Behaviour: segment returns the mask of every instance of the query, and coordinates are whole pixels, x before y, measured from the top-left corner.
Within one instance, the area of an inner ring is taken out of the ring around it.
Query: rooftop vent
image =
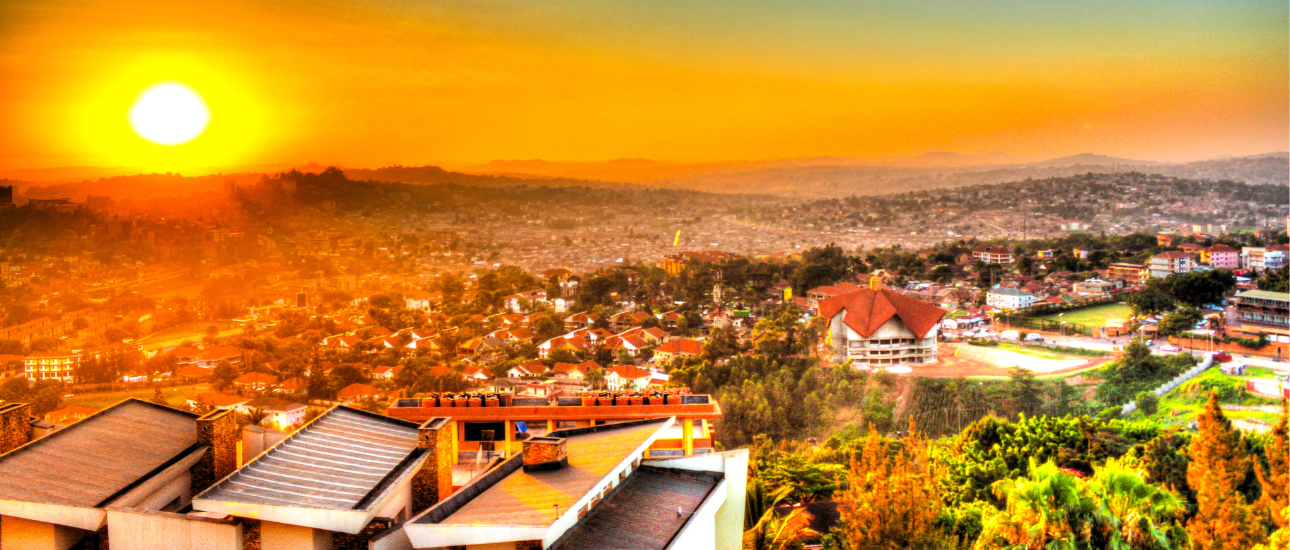
[[[523,441],[523,468],[525,472],[531,472],[555,470],[565,467],[568,463],[566,439],[558,437],[536,437]]]

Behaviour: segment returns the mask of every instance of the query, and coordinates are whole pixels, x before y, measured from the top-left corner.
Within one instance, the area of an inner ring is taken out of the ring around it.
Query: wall
[[[0,548],[20,550],[66,550],[85,537],[91,534],[90,532],[62,526],[49,523],[6,516],[0,516]]]
[[[723,472],[725,476],[724,484],[727,493],[724,501],[713,518],[717,550],[742,550],[743,525],[746,502],[746,490],[748,459],[748,449],[735,450],[681,458],[645,461],[645,464],[653,466],[715,472]],[[685,547],[673,545],[676,549]]]
[[[1213,349],[1217,351],[1226,351],[1234,355],[1238,354],[1285,358],[1290,357],[1290,344],[1269,341],[1262,349],[1250,349],[1233,342],[1227,343],[1214,342]],[[1208,339],[1200,339],[1182,338],[1171,336],[1168,340],[1175,345],[1186,348],[1208,350],[1211,344]]]
[[[332,550],[332,532],[315,529],[266,521],[262,521],[260,528],[260,541],[262,550]]]
[[[242,550],[243,527],[236,521],[214,519],[163,512],[150,512],[110,508],[107,513],[108,528],[111,535],[110,550]]]

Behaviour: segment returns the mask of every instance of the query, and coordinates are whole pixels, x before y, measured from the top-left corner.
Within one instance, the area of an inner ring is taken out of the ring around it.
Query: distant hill
[[[1114,157],[1090,153],[1084,153],[1027,164],[1028,166],[1041,167],[1052,167],[1086,165],[1108,166],[1115,165],[1131,165],[1146,166],[1159,164],[1155,162]]]

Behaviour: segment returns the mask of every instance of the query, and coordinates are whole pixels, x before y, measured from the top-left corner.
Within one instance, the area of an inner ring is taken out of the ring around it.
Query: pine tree
[[[1255,468],[1262,491],[1260,502],[1264,513],[1280,528],[1285,529],[1287,525],[1287,518],[1279,512],[1290,506],[1290,450],[1290,405],[1283,399],[1283,413],[1280,421],[1273,429],[1270,437],[1265,446],[1268,464],[1267,469],[1260,467]]]
[[[1191,441],[1188,451],[1190,459],[1187,474],[1188,485],[1196,492],[1198,507],[1197,514],[1187,523],[1187,529],[1196,550],[1246,550],[1263,540],[1263,531],[1251,508],[1236,488],[1244,479],[1249,457],[1244,454],[1239,435],[1224,416],[1217,400],[1217,393],[1212,391],[1209,400],[1198,418],[1199,432]]]
[[[911,433],[904,441],[904,451],[889,449],[893,445],[871,428],[859,457],[853,456],[848,476],[849,486],[840,501],[839,510],[842,522],[841,537],[846,547],[855,550],[933,550],[949,546],[949,542],[936,524],[941,508],[934,469],[926,439],[911,426]]]

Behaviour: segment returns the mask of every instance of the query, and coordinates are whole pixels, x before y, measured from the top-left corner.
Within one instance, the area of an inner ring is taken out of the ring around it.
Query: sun
[[[143,138],[154,143],[169,146],[178,145],[192,140],[202,134],[210,121],[211,114],[206,104],[197,92],[185,84],[174,82],[166,82],[153,85],[143,90],[128,111],[128,119],[133,130]]]

